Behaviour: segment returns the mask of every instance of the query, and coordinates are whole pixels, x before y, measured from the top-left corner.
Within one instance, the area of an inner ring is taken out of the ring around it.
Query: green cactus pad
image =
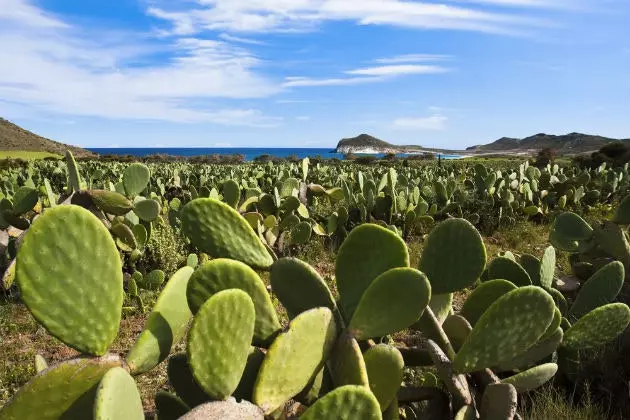
[[[532,281],[529,275],[521,265],[511,259],[504,257],[497,257],[490,262],[488,266],[488,274],[490,279],[502,279],[507,280],[518,286],[528,286],[532,284]]]
[[[67,167],[68,177],[70,186],[72,190],[77,191],[81,190],[80,181],[80,177],[77,164],[71,151],[67,150],[65,154],[65,159]]]
[[[195,408],[178,420],[204,420],[208,419],[233,420],[264,420],[264,415],[260,408],[247,401],[237,402],[232,398],[226,401],[222,401],[210,402],[202,405]]]
[[[131,201],[121,194],[113,191],[105,190],[90,190],[88,192],[94,204],[102,211],[109,214],[119,216],[123,216],[133,209]]]
[[[623,264],[618,261],[613,261],[600,269],[584,283],[574,301],[569,311],[569,318],[578,319],[592,310],[609,303],[613,302],[621,290],[625,276],[625,272]]]
[[[267,414],[273,412],[283,404],[303,390],[319,371],[327,358],[334,343],[337,334],[332,312],[327,308],[315,308],[301,314],[291,321],[288,331],[279,335],[271,346],[261,367],[254,389],[254,402]]]
[[[563,332],[562,328],[556,328],[556,330],[546,338],[540,341],[517,356],[513,359],[498,366],[498,371],[505,371],[526,368],[552,354],[560,345],[563,339]]]
[[[557,216],[552,227],[552,232],[560,238],[569,241],[582,241],[589,240],[593,235],[593,229],[586,221],[576,214],[571,212],[566,212]]]
[[[350,332],[359,341],[375,337],[388,335],[406,328],[418,321],[429,302],[431,293],[429,281],[423,273],[415,269],[409,268],[393,268],[378,276],[366,289],[352,317],[348,327]]]
[[[300,418],[302,420],[317,420],[326,419],[349,420],[361,419],[362,420],[382,420],[381,410],[377,399],[369,390],[362,386],[348,385],[336,389],[323,397],[307,410],[304,413]]]
[[[253,391],[256,379],[265,356],[265,353],[257,347],[251,347],[247,359],[246,365],[243,374],[237,387],[233,394],[233,396],[239,400],[243,399],[250,401],[253,397]]]
[[[13,197],[13,213],[18,215],[26,213],[34,208],[38,201],[38,191],[34,188],[23,186],[22,185],[15,193]]]
[[[367,374],[367,370],[361,350],[357,341],[345,330],[338,338],[331,352],[327,363],[334,385],[338,387],[345,385],[358,385],[369,386],[369,382]]]
[[[614,222],[620,224],[630,224],[630,195],[627,195],[620,203],[616,210],[614,218]]]
[[[171,347],[179,342],[185,334],[187,325],[192,315],[187,303],[186,291],[189,280],[193,272],[192,267],[184,267],[176,272],[170,279],[158,299],[146,323],[144,330],[138,337],[136,342],[127,356],[126,360],[131,370],[134,375],[146,372],[152,369],[168,357]]]
[[[204,390],[214,399],[223,400],[230,396],[238,386],[246,365],[254,330],[255,314],[254,304],[246,292],[236,289],[221,291],[211,296],[202,306],[196,314],[189,333],[187,347],[187,354],[194,377]]]
[[[545,332],[552,321],[555,309],[555,304],[551,296],[542,289],[536,286],[527,286],[512,291],[495,301],[482,315],[454,359],[454,366],[456,371],[464,373],[472,372],[500,364],[517,356],[522,350],[534,345]]]
[[[150,171],[146,165],[139,163],[133,163],[125,169],[123,176],[123,184],[127,195],[133,197],[141,193],[148,185],[150,178]]]
[[[540,276],[539,276],[541,285],[543,288],[548,289],[552,287],[554,275],[555,273],[556,255],[555,249],[550,245],[545,251],[543,257],[541,261]]]
[[[351,319],[365,291],[378,276],[392,268],[409,267],[409,257],[407,248],[404,242],[399,236],[385,228],[372,224],[364,224],[351,231],[339,249],[336,264],[336,282],[339,290],[343,312],[347,319]]]
[[[269,267],[274,261],[258,236],[244,219],[233,209],[227,205],[217,200],[209,198],[201,198],[190,202],[181,210],[182,226],[183,231],[193,244],[202,251],[214,257],[230,258],[241,261],[251,266],[265,268]]]
[[[291,229],[291,244],[299,245],[307,243],[310,239],[312,234],[312,225],[308,222],[304,221],[299,223]]]
[[[442,327],[453,347],[457,351],[459,350],[472,330],[472,326],[467,319],[460,315],[449,315],[442,324]]]
[[[448,316],[453,310],[452,303],[453,305],[453,293],[448,293],[444,294],[432,294],[429,303],[429,307],[433,312],[440,325],[441,325]]]
[[[172,356],[168,359],[167,372],[169,383],[173,388],[178,396],[190,407],[194,407],[210,400],[210,396],[203,390],[195,380],[190,367],[186,353],[180,353]]]
[[[370,388],[373,393],[379,402],[382,411],[385,411],[394,399],[402,383],[404,374],[404,361],[400,352],[394,347],[384,344],[379,344],[365,351],[364,358],[368,375]]]
[[[143,283],[149,289],[154,290],[158,290],[165,280],[165,274],[162,270],[154,270],[148,273],[144,276]]]
[[[124,294],[122,268],[118,252],[109,232],[100,220],[87,210],[77,206],[67,205],[48,210],[36,220],[25,235],[17,258],[16,273],[22,299],[36,319],[53,335],[68,345],[82,352],[95,355],[103,355],[118,333]]]
[[[304,311],[318,307],[328,307],[333,313],[337,311],[337,307],[331,292],[326,284],[317,271],[307,263],[295,258],[281,258],[272,265],[270,273],[270,282],[273,292],[287,311],[290,318],[294,318]]]
[[[180,398],[175,395],[162,391],[158,391],[155,396],[156,420],[177,420],[191,410]]]
[[[528,392],[537,388],[549,381],[556,373],[558,369],[558,365],[555,363],[547,363],[532,368],[525,371],[504,379],[502,379],[502,383],[512,384],[518,393],[523,393]]]
[[[148,242],[149,238],[149,233],[144,225],[138,224],[133,226],[132,231],[138,248],[143,249],[145,248]]]
[[[541,266],[541,261],[536,257],[532,255],[528,254],[524,254],[520,256],[519,263],[525,270],[529,275],[531,279],[533,285],[541,286],[540,278]]]
[[[189,308],[195,314],[208,298],[218,292],[228,289],[239,289],[245,291],[250,297],[254,303],[256,314],[254,340],[258,345],[267,345],[277,334],[281,328],[278,318],[265,285],[256,272],[245,264],[238,261],[220,258],[203,263],[192,275],[186,291]]]
[[[432,293],[437,294],[450,293],[472,285],[478,280],[484,270],[486,263],[486,248],[479,233],[470,222],[463,219],[447,219],[431,231],[425,243],[420,263],[419,269],[426,274],[431,284]]]
[[[547,289],[547,291],[550,295],[551,295],[555,302],[557,307],[563,315],[567,313],[568,311],[568,304],[565,297],[564,296],[560,291],[554,288]]]
[[[144,413],[140,396],[138,389],[134,380],[123,367],[114,367],[105,374],[98,385],[94,406],[94,420],[144,420]]]
[[[235,208],[237,207],[240,200],[240,187],[235,181],[230,179],[225,182],[222,187],[223,198],[225,203],[229,205],[230,207]]]
[[[620,303],[611,303],[593,310],[582,317],[565,332],[564,339],[562,345],[570,349],[581,350],[595,348],[599,347],[614,339],[625,330],[630,322],[630,310],[627,305]]]
[[[60,363],[38,374],[22,387],[0,411],[0,420],[54,420],[62,418],[92,418],[92,407],[94,394],[90,391],[97,386],[102,377],[112,368],[121,365],[120,357],[110,355],[99,358],[78,358]]]
[[[161,211],[161,207],[159,203],[155,200],[151,199],[145,199],[135,203],[133,209],[134,213],[143,221],[150,222],[156,219],[160,215]]]
[[[486,387],[483,394],[481,406],[481,419],[488,420],[503,420],[514,419],[516,414],[518,397],[515,387],[511,384],[498,383],[500,384],[492,384]]]
[[[517,288],[514,284],[506,280],[497,279],[484,282],[477,286],[468,297],[462,307],[460,314],[466,318],[470,324],[474,326],[486,310],[499,298]]]

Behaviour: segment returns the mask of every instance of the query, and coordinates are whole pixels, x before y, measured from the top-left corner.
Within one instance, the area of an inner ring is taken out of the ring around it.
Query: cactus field
[[[628,359],[630,345],[623,345],[630,319],[626,278],[630,270],[630,171],[626,167],[585,169],[566,163],[537,168],[526,161],[387,162],[379,165],[318,161],[205,165],[184,162],[130,163],[77,160],[67,151],[65,159],[36,161],[0,169],[0,275],[2,279],[0,317],[0,420],[47,419],[306,419],[420,419],[493,420],[526,419],[538,392],[558,391],[576,406],[590,388],[608,418],[630,416],[630,411],[612,400],[628,398],[627,389],[618,394],[612,383],[589,382],[592,354],[617,351],[618,360]],[[42,346],[26,353],[26,344],[35,341]],[[608,401],[596,391],[608,389]]]

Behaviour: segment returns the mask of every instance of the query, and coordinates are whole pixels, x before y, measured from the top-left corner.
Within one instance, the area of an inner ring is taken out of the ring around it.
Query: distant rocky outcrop
[[[48,139],[35,134],[7,120],[0,118],[0,150],[5,151],[28,151],[47,152],[55,154],[63,155],[66,150],[71,150],[75,157],[84,157],[95,156],[96,154],[87,150],[75,146],[71,146]]]
[[[494,152],[519,151],[540,150],[546,148],[554,149],[558,154],[574,154],[594,151],[599,150],[602,146],[615,141],[625,141],[630,142],[630,139],[616,139],[574,132],[566,135],[553,135],[541,133],[522,139],[504,137],[486,145],[471,146],[465,150],[475,152]]]
[[[399,153],[418,152],[424,150],[421,146],[401,146],[392,144],[367,134],[362,134],[353,138],[345,138],[338,142],[335,152],[344,154],[349,153],[362,153],[366,154],[385,153]]]

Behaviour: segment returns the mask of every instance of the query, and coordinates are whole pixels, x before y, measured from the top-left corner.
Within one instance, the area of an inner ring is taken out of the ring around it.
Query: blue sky
[[[575,131],[618,137],[630,136],[630,0],[116,0],[0,0],[0,115],[46,137],[86,147],[333,147],[339,139],[366,132],[393,143],[458,148],[492,141],[502,136],[523,137],[540,132],[559,134]]]

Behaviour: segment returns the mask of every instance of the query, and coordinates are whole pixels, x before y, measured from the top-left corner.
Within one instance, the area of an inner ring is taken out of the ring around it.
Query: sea
[[[279,158],[286,158],[291,156],[295,156],[300,159],[306,157],[319,157],[323,159],[335,158],[339,159],[343,159],[344,155],[340,153],[335,153],[334,149],[324,148],[90,148],[88,150],[101,154],[130,155],[140,157],[157,154],[166,154],[174,156],[179,156],[188,157],[219,154],[220,155],[229,155],[240,154],[244,155],[246,161],[250,161],[259,156],[264,155],[270,155]],[[441,154],[441,159],[457,159],[462,157],[458,155],[446,154]],[[373,154],[377,157],[383,157],[385,154]],[[409,156],[405,154],[400,154],[396,156],[402,157]],[[359,156],[362,154],[354,154]]]

